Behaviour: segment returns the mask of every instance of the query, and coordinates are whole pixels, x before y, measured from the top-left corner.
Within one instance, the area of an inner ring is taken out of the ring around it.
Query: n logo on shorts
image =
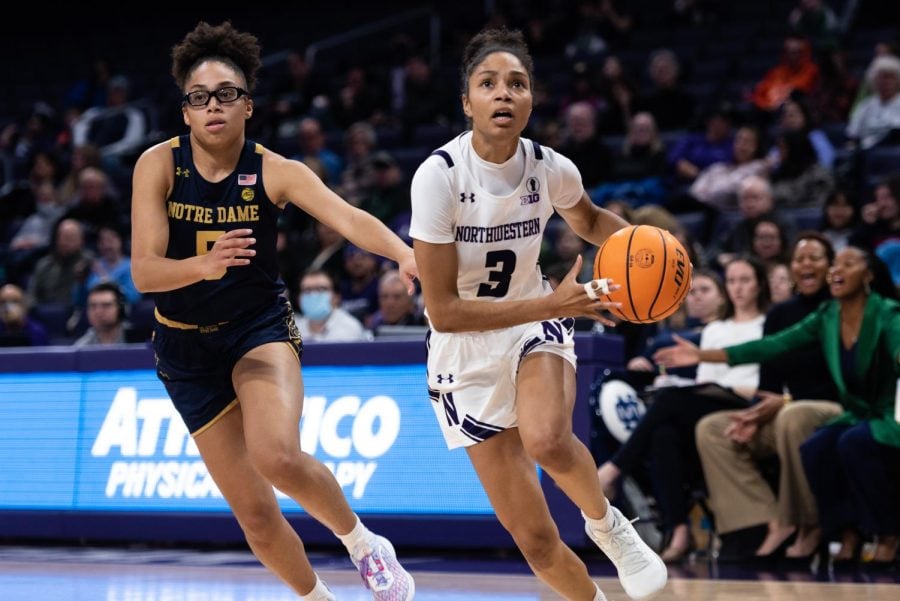
[[[541,323],[546,341],[562,344],[564,340],[563,333],[563,324],[557,320],[552,321],[542,321]]]
[[[452,392],[448,393],[441,393],[438,391],[429,387],[428,391],[430,399],[436,403],[440,402],[442,404],[447,422],[449,426],[459,425],[459,418]]]

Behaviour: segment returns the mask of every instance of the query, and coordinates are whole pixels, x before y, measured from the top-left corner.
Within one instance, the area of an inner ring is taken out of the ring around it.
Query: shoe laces
[[[643,544],[632,525],[641,518],[637,517],[629,521],[619,521],[614,528],[607,533],[597,533],[604,542],[604,551],[613,559],[621,562],[623,570],[628,576],[638,572],[650,564],[645,553],[641,548]]]

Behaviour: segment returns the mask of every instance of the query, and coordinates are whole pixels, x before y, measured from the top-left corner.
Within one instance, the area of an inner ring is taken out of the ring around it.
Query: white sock
[[[595,582],[596,591],[595,595],[592,601],[607,601],[606,597],[605,596],[602,592],[599,586]]]
[[[604,516],[598,519],[590,518],[582,512],[583,517],[591,529],[596,532],[607,533],[611,531],[616,526],[616,519],[611,505],[607,500],[607,510]]]
[[[308,594],[301,596],[301,600],[306,601],[334,601],[336,598],[318,576],[316,574],[316,584],[313,590],[308,593]]]
[[[372,551],[372,543],[373,535],[363,524],[357,515],[357,521],[355,527],[348,533],[344,535],[336,535],[341,541],[354,559],[358,560]]]

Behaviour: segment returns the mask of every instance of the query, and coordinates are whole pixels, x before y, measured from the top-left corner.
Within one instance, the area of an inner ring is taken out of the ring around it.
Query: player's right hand
[[[586,291],[584,284],[578,283],[576,279],[582,268],[582,257],[580,253],[576,258],[575,263],[553,292],[552,299],[558,316],[565,317],[587,317],[610,327],[615,327],[616,323],[603,313],[610,308],[619,308],[622,303],[603,300],[603,297],[591,298]],[[610,291],[617,290],[622,287],[612,283],[612,279],[608,280]]]
[[[204,278],[211,278],[222,277],[228,267],[249,265],[251,257],[256,256],[256,250],[249,247],[256,243],[256,239],[251,236],[253,229],[234,229],[218,237],[208,253],[202,256],[204,263]]]

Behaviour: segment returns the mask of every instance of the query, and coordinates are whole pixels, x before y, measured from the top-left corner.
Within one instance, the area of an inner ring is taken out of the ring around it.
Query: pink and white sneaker
[[[413,601],[415,590],[415,584],[413,578],[398,562],[395,551],[391,543],[385,537],[374,535],[373,551],[358,560],[352,558],[366,587],[372,591],[374,601]]]

